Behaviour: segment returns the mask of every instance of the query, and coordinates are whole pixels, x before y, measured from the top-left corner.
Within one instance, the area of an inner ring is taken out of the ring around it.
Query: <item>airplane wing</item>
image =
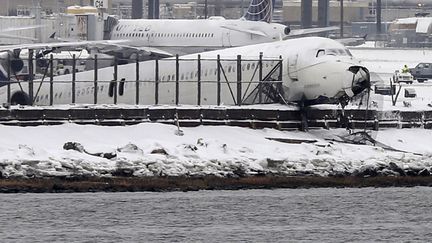
[[[341,43],[346,46],[357,46],[365,43],[366,39],[365,37],[351,37],[353,38],[348,38],[334,39],[337,41]]]
[[[288,35],[283,39],[287,39],[291,37],[297,36],[301,36],[311,34],[321,33],[330,31],[337,30],[340,28],[335,26],[330,26],[328,27],[309,28],[303,29],[295,29],[290,31],[289,35]]]
[[[23,30],[34,29],[44,27],[44,25],[33,25],[31,26],[27,26],[17,27],[13,27],[0,30],[0,32],[4,33],[5,32],[16,31]]]
[[[121,52],[122,53],[144,53],[149,56],[151,55],[158,56],[162,58],[168,57],[172,57],[173,54],[156,48],[148,47],[138,47],[130,45],[120,44],[123,42],[128,42],[128,40],[123,41],[119,41],[111,40],[113,41],[96,42],[92,42],[87,45],[87,49],[96,49],[102,53],[109,54]],[[68,39],[55,37],[56,33],[55,31],[49,38],[62,43],[77,43],[72,39]]]
[[[16,31],[34,29],[41,28],[45,25],[33,25],[31,26],[13,27],[0,30],[0,38],[4,38],[17,39],[29,40],[34,41],[38,39],[27,37],[16,35],[8,34],[4,32],[9,32]]]
[[[136,53],[143,53],[147,56],[157,56],[162,58],[174,56],[170,53],[156,48],[150,47],[136,47],[124,44],[125,43],[129,42],[129,40],[102,40],[100,41],[82,41],[41,43],[0,46],[0,52],[9,51],[19,51],[23,49],[49,50],[53,49],[68,50],[74,50],[77,48],[96,49],[101,53],[110,54],[123,53],[127,53],[131,54]]]
[[[0,33],[0,38],[16,39],[29,40],[34,41],[38,40],[36,38],[21,36],[14,35],[8,34]]]
[[[247,29],[241,28],[237,26],[231,25],[223,25],[220,27],[227,29],[240,32],[256,35],[267,37],[267,36],[264,32],[260,31]]]
[[[103,40],[101,41],[83,41],[67,42],[63,42],[41,43],[26,44],[12,45],[8,45],[0,46],[0,52],[3,51],[8,51],[26,49],[45,49],[60,48],[77,47],[81,47],[85,46],[85,47],[93,45],[98,45],[103,46],[108,45],[112,45],[125,42],[129,41],[127,40]]]
[[[174,56],[173,54],[162,50],[157,48],[149,47],[141,46],[143,47],[138,47],[129,45],[121,44],[109,44],[101,48],[97,46],[95,47],[97,48],[99,52],[109,54],[118,52],[134,54],[132,53],[143,53],[147,56],[157,56],[161,58],[170,57]]]

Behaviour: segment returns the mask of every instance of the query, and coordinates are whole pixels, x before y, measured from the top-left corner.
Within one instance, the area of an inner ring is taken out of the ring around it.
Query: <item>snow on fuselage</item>
[[[242,98],[258,84],[248,82],[253,79],[258,82],[257,61],[262,51],[264,60],[273,60],[263,62],[263,70],[264,76],[278,63],[277,59],[281,56],[283,67],[282,80],[285,100],[294,102],[302,100],[310,101],[319,100],[337,100],[344,96],[351,96],[357,94],[351,89],[356,85],[364,89],[366,84],[364,78],[350,70],[354,67],[359,67],[367,74],[367,69],[360,66],[345,47],[334,40],[318,37],[308,37],[289,40],[201,53],[201,104],[216,104],[217,84],[216,57],[220,55],[222,67],[229,82],[221,74],[221,103],[226,104],[235,104],[237,72],[237,65],[235,60],[238,54],[242,56]],[[198,87],[197,82],[197,53],[180,57],[179,76],[180,81],[179,90],[180,104],[197,104]],[[176,87],[175,80],[176,71],[174,58],[159,60],[159,104],[174,104]],[[139,62],[139,84],[140,104],[155,104],[155,61]],[[135,104],[136,84],[136,63],[118,66],[117,81],[125,80],[122,93],[117,87],[117,103],[122,104]],[[76,73],[76,103],[94,103],[94,71]],[[113,67],[98,69],[98,104],[111,104],[115,101],[113,95],[109,91],[110,81],[114,79]],[[71,83],[72,75],[54,76],[54,104],[71,104]],[[49,104],[49,83],[46,79],[38,92],[39,81],[35,81],[35,104],[45,105]],[[16,96],[25,95],[17,85],[12,84],[12,94]],[[6,88],[1,88],[0,97],[6,97]],[[24,91],[28,90],[27,83],[22,83]],[[229,59],[234,61],[223,61]]]

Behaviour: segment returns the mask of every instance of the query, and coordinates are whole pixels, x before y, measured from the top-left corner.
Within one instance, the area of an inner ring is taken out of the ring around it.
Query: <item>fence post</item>
[[[197,101],[197,105],[200,106],[201,104],[201,56],[202,55],[198,54],[198,65],[197,82],[198,80],[197,86],[198,92]]]
[[[221,102],[221,65],[220,56],[218,53],[217,58],[217,105],[220,106]]]
[[[33,49],[29,49],[28,58],[28,63],[29,77],[28,75],[29,83],[29,93],[30,105],[33,105],[34,95],[34,85],[33,80],[34,78],[33,73],[34,75],[33,57],[34,51]]]
[[[72,59],[73,59],[72,68],[73,66],[72,75],[72,104],[75,104],[76,100],[76,54],[73,54]],[[96,56],[95,57],[96,59]]]
[[[237,55],[237,105],[240,106],[242,105],[242,74],[241,59],[241,55]]]
[[[260,105],[262,102],[262,98],[263,80],[263,54],[264,53],[260,52],[259,57],[259,64],[258,62],[259,68],[259,85],[258,89],[259,103]]]
[[[97,88],[98,72],[98,57],[99,56],[95,55],[94,66],[94,104],[97,104]],[[115,77],[117,74],[115,70],[115,72]]]
[[[53,54],[51,54],[50,57],[49,68],[50,66],[50,106],[54,105],[53,104],[53,92],[54,94],[53,89],[54,91],[53,84],[54,84],[53,79],[53,71],[54,73],[53,64]]]
[[[7,81],[8,79],[7,88],[7,103],[10,104],[11,102],[11,57],[9,53],[8,52],[7,67],[8,65],[7,72],[7,76],[8,74]]]
[[[179,103],[179,56],[180,55],[176,54],[176,75],[175,79],[176,77],[175,83],[176,81],[176,92],[175,90],[176,94],[175,94],[176,96],[176,105],[180,104]]]
[[[118,73],[118,60],[116,56],[114,59],[114,85],[113,89],[114,87],[113,95],[114,100],[114,104],[117,104],[117,89]]]
[[[159,100],[159,61],[157,58],[155,61],[155,105],[157,105]]]
[[[136,89],[136,95],[135,100],[136,100],[135,102],[137,106],[139,103],[139,95],[140,97],[139,88],[139,78],[140,80],[139,71],[139,65],[140,67],[139,60],[139,56],[137,53],[136,64],[136,85],[135,83]]]
[[[285,95],[283,93],[283,86],[282,82],[283,72],[283,59],[281,54],[279,57],[279,73],[278,78],[279,82],[278,83],[278,87],[277,85],[280,94],[281,96]]]
[[[374,125],[373,126],[375,131],[378,131],[379,129],[379,121],[376,115],[374,117]]]

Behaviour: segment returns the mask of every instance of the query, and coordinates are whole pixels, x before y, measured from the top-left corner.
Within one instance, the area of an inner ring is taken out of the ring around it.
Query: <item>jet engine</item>
[[[0,53],[0,87],[7,85],[9,81],[8,76],[12,77],[17,73],[21,72],[24,66],[24,61],[20,58],[19,57],[19,53],[17,54],[12,53],[8,52],[2,52],[4,53]],[[15,92],[11,98],[14,104],[29,104],[31,103],[29,97],[26,93],[22,92]],[[8,72],[10,72],[9,76]]]
[[[9,81],[9,77],[10,77],[19,72],[23,69],[24,65],[24,64],[23,60],[18,57],[16,56],[18,55],[12,55],[7,52],[2,52],[4,53],[0,53],[0,87],[7,85]],[[10,72],[9,74],[7,73]]]
[[[285,27],[284,32],[285,35],[289,35],[289,34],[291,31],[290,27]]]
[[[8,52],[3,52],[5,53],[0,53],[0,64],[3,68],[5,73],[4,74],[7,78],[8,62],[8,58],[10,58],[10,68],[11,74],[17,73],[21,71],[23,69],[24,65],[24,64],[23,60],[16,55],[12,54],[8,54]]]

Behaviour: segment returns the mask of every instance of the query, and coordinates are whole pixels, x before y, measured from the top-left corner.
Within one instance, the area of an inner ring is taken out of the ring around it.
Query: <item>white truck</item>
[[[62,51],[64,52],[57,53],[53,53],[55,72],[56,76],[57,75],[69,74],[73,72],[73,61],[72,57],[74,53],[76,56],[75,66],[76,72],[80,72],[85,71],[86,67],[86,63],[89,56],[89,54],[85,51]]]
[[[412,84],[414,80],[413,75],[411,73],[407,72],[402,72],[399,70],[395,70],[394,74],[393,75],[393,82],[395,83],[399,83],[403,82],[408,84]]]

